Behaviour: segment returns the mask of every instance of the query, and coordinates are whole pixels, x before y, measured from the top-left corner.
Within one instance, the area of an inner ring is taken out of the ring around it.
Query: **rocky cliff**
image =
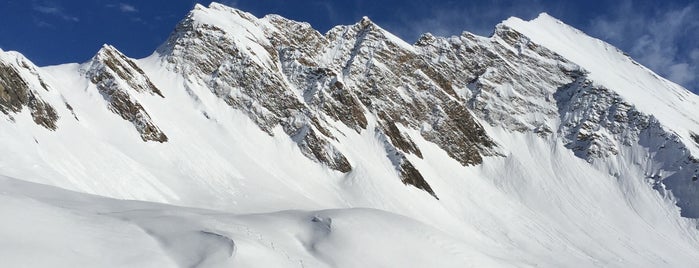
[[[352,173],[358,161],[347,156],[347,146],[340,138],[348,128],[359,134],[370,133],[383,149],[385,159],[391,163],[395,173],[403,183],[421,189],[435,197],[439,196],[413,161],[424,161],[423,150],[409,133],[417,133],[464,167],[481,165],[486,157],[506,157],[508,148],[502,148],[486,129],[499,129],[514,133],[534,133],[541,139],[563,144],[578,157],[594,165],[616,160],[631,165],[641,165],[640,160],[656,163],[644,169],[652,186],[666,193],[673,192],[685,216],[696,217],[699,213],[696,178],[698,165],[695,155],[699,140],[694,132],[678,133],[647,110],[637,109],[632,102],[611,88],[596,82],[587,69],[519,31],[516,23],[499,24],[491,37],[481,37],[465,32],[459,36],[441,37],[425,34],[412,46],[365,17],[353,25],[337,26],[322,35],[308,24],[273,15],[260,17],[213,2],[209,7],[198,5],[178,24],[172,34],[153,56],[158,67],[183,79],[176,90],[185,90],[195,103],[202,97],[191,88],[204,88],[232,109],[241,112],[270,136],[280,135],[273,130],[279,127],[306,158],[341,173]],[[112,46],[105,45],[89,62],[80,65],[79,73],[88,83],[86,91],[97,90],[108,110],[133,125],[143,141],[169,142],[168,136],[140,99],[155,97],[157,103],[168,105],[168,96],[139,65],[139,61],[128,58]],[[62,88],[47,84],[30,61],[4,53],[0,64],[0,110],[10,119],[26,108],[36,124],[54,130],[61,127],[58,109],[41,99],[42,95]],[[621,154],[634,148],[647,151],[645,156],[628,158]],[[65,101],[65,108],[78,120],[72,106]],[[612,175],[620,173],[619,168],[604,170]]]

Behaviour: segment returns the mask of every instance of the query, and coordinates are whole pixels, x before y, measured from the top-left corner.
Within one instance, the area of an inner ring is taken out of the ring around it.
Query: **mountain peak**
[[[505,20],[500,23],[508,25],[526,22],[552,22],[563,23],[563,22],[547,13],[548,12],[541,12],[534,18],[528,21],[518,17],[512,16]]]
[[[195,3],[195,4],[192,10],[203,10],[207,8],[207,7],[199,3]]]
[[[100,48],[95,55],[95,57],[99,59],[107,57],[112,57],[115,55],[123,55],[117,48],[111,45],[107,44],[103,44]]]
[[[14,121],[12,113],[19,113],[27,107],[31,117],[36,124],[42,126],[47,129],[54,130],[57,128],[57,121],[59,116],[55,109],[42,98],[42,93],[50,89],[39,74],[36,66],[17,52],[4,52],[0,51],[0,112],[10,117],[10,121]]]
[[[209,8],[223,10],[229,10],[227,11],[235,10],[239,10],[231,6],[225,5],[221,3],[213,1],[209,4]]]
[[[228,6],[224,4],[217,2],[213,1],[207,6],[206,6],[200,3],[195,3],[193,8],[190,12],[192,11],[199,10],[215,9],[218,10],[224,10],[228,11],[237,10],[239,10],[231,6]]]
[[[699,122],[693,118],[699,111],[699,97],[686,89],[661,77],[632,59],[621,50],[601,40],[594,38],[575,28],[545,13],[542,13],[536,18],[527,22],[517,18],[510,18],[502,23],[523,35],[533,42],[554,51],[563,57],[575,63],[587,71],[591,80],[598,86],[611,89],[618,94],[625,100],[633,104],[641,111],[648,114],[653,114],[663,125],[676,130],[686,144],[693,144],[689,132],[699,128]],[[699,155],[699,148],[690,145],[690,150]]]
[[[560,21],[560,20],[552,16],[546,12],[540,12],[535,19],[542,19],[553,20]]]
[[[194,9],[190,12],[190,16],[196,20],[200,20],[204,23],[215,25],[218,23],[226,23],[224,22],[233,18],[234,17],[238,17],[250,21],[254,21],[258,19],[253,14],[219,3],[215,2],[211,2],[209,6],[207,7],[197,4]]]
[[[90,67],[84,67],[85,71],[88,71],[88,69],[93,69],[100,68],[100,66],[105,64],[110,65],[110,69],[121,69],[127,65],[126,62],[131,61],[125,55],[112,45],[103,44],[92,59],[88,63],[84,64]],[[125,74],[124,79],[128,78]]]
[[[377,24],[368,17],[364,15],[358,22],[352,25],[342,25],[336,26],[326,33],[326,36],[335,36],[335,38],[352,39],[357,38],[362,42],[372,39],[391,43],[399,47],[404,50],[413,51],[412,45],[406,42],[401,38],[386,30]]]
[[[113,46],[105,44],[101,48],[91,60],[83,65],[81,69],[83,74],[96,88],[107,104],[108,108],[123,119],[132,123],[135,128],[139,133],[143,141],[151,141],[164,142],[168,141],[168,137],[155,125],[150,116],[134,95],[138,92],[157,96],[164,98],[160,90],[153,83],[141,68],[131,59],[127,57]]]
[[[359,22],[358,23],[361,27],[365,28],[372,24],[374,24],[373,23],[368,16],[363,16]]]

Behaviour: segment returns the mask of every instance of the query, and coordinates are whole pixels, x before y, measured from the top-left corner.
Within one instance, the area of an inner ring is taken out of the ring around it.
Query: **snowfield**
[[[536,119],[550,125],[549,134],[489,123],[485,117],[474,117],[496,145],[480,164],[465,166],[423,135],[432,125],[417,129],[397,122],[396,127],[422,154],[389,151],[378,114],[363,108],[367,127],[359,130],[326,116],[330,139],[323,149],[340,152],[353,168],[346,174],[309,158],[295,136],[290,136],[281,125],[273,125],[268,133],[246,112],[232,107],[229,97],[239,93],[233,87],[226,95],[213,89],[214,82],[178,73],[160,52],[136,61],[125,73],[136,76],[139,84],[153,83],[164,97],[135,89],[117,76],[111,82],[143,110],[136,118],[116,114],[113,108],[115,97],[104,92],[85,74],[100,62],[37,67],[18,53],[0,51],[0,64],[14,67],[36,97],[56,108],[58,127],[54,130],[38,125],[29,108],[0,115],[0,267],[16,267],[696,267],[699,262],[699,222],[689,214],[699,211],[699,190],[691,179],[697,165],[690,160],[699,150],[699,141],[694,142],[690,131],[699,131],[699,97],[642,67],[612,47],[543,14],[533,21],[510,18],[499,27],[510,27],[537,44],[580,66],[594,86],[603,86],[642,113],[648,114],[653,127],[626,143],[600,123],[588,131],[608,140],[615,153],[590,160],[580,156],[565,140],[566,120],[600,107],[595,102],[570,113],[556,105],[552,91],[535,103],[550,106],[551,113],[511,114],[523,122]],[[264,66],[265,71],[283,69],[267,51],[267,33],[276,17],[257,18],[214,2],[209,8],[197,5],[191,16],[206,25],[226,25],[211,30],[231,33],[251,66]],[[402,155],[421,173],[438,197],[404,183],[395,165]],[[168,138],[167,142],[144,141],[144,122],[153,122]],[[515,105],[506,98],[528,94],[510,85],[498,85],[499,103]],[[378,28],[397,47],[414,54],[419,49]],[[329,64],[341,53],[355,55],[334,46],[321,59]],[[351,74],[340,72],[334,81],[352,87]],[[467,86],[455,89],[465,98],[477,93]],[[271,114],[254,99],[245,105]],[[303,89],[289,87],[303,101]],[[317,130],[318,126],[305,125],[304,131]],[[221,68],[239,68],[231,61]],[[305,124],[303,115],[296,115],[299,125]],[[567,72],[574,67],[557,66]],[[477,42],[492,42],[483,36]],[[105,51],[119,52],[107,45]],[[376,62],[381,70],[390,68]]]
[[[238,214],[144,202],[119,200],[78,193],[4,177],[0,181],[0,212],[6,216],[0,225],[0,256],[7,267],[303,267],[528,267],[532,266],[621,267],[648,267],[657,266],[690,267],[699,256],[692,249],[698,241],[686,238],[693,235],[690,226],[666,230],[667,222],[648,222],[636,214],[617,208],[624,215],[616,215],[614,223],[604,220],[608,209],[590,214],[587,219],[569,214],[586,214],[578,212],[537,214],[538,220],[520,218],[520,214],[533,215],[535,211],[512,214],[508,211],[485,213],[486,208],[474,208],[469,218],[462,221],[462,230],[440,230],[450,224],[429,225],[415,219],[382,210],[366,208],[345,208],[311,211],[292,210],[259,214]],[[451,219],[432,219],[437,222]],[[584,208],[593,204],[579,204]]]

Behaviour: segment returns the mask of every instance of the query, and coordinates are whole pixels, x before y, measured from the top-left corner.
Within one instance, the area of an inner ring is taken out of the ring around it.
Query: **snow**
[[[588,163],[572,155],[569,150],[561,145],[543,140],[533,134],[515,135],[500,129],[490,129],[489,133],[494,135],[498,143],[509,150],[507,157],[490,159],[481,166],[461,171],[458,164],[435,146],[421,139],[415,132],[410,135],[427,156],[424,161],[411,160],[428,178],[443,178],[443,180],[429,180],[441,202],[453,205],[451,215],[461,215],[461,220],[470,224],[459,225],[461,233],[471,226],[473,234],[467,236],[472,240],[482,240],[482,248],[491,243],[503,248],[513,260],[524,259],[529,263],[542,264],[546,266],[567,266],[574,263],[582,267],[599,266],[605,267],[654,266],[674,261],[664,256],[678,256],[685,253],[694,254],[698,242],[693,221],[676,217],[676,207],[645,185],[637,174],[628,173],[627,177],[617,180],[604,173],[591,169]],[[460,232],[455,230],[448,230],[452,235]],[[469,208],[467,214],[460,211],[465,208]],[[668,247],[679,246],[675,250]],[[656,248],[660,244],[667,245]]]
[[[401,49],[412,52],[415,52],[415,48],[410,44],[388,31],[375,24],[374,25],[382,34],[387,40],[401,48]],[[367,19],[369,18],[364,17]]]
[[[0,185],[4,190],[0,195],[0,211],[5,215],[15,215],[0,222],[0,257],[5,265],[13,266],[90,267],[227,267],[385,267],[397,265],[404,267],[421,267],[435,265],[442,267],[461,267],[465,264],[499,266],[506,263],[475,252],[461,252],[453,248],[464,244],[442,232],[411,219],[384,211],[369,209],[343,209],[316,211],[286,211],[274,213],[245,215],[169,206],[160,204],[116,200],[76,193],[0,176]]]
[[[190,14],[196,23],[201,24],[220,27],[225,26],[222,30],[228,33],[224,38],[230,38],[236,43],[243,53],[247,53],[253,60],[261,66],[272,68],[275,64],[265,49],[265,46],[269,47],[270,45],[262,30],[260,29],[258,19],[252,14],[237,10],[212,1],[208,9],[198,4]]]
[[[696,220],[682,218],[671,196],[663,196],[647,184],[645,172],[658,163],[646,163],[648,150],[639,146],[623,148],[618,157],[592,165],[564,146],[555,133],[546,139],[529,132],[518,132],[484,124],[502,156],[486,157],[481,165],[464,167],[415,130],[398,125],[422,151],[423,157],[406,155],[434,189],[439,201],[423,191],[402,183],[376,132],[377,120],[369,113],[367,130],[358,132],[339,122],[329,121],[335,145],[351,163],[354,171],[345,174],[329,169],[306,158],[291,138],[278,126],[271,137],[242,112],[233,109],[201,81],[186,78],[165,68],[159,54],[134,61],[162,92],[165,98],[142,92],[131,92],[169,139],[168,143],[142,142],[132,125],[107,109],[103,98],[82,74],[80,64],[55,65],[21,73],[39,89],[35,75],[40,75],[51,87],[36,93],[58,110],[58,130],[51,131],[36,125],[26,109],[0,127],[0,260],[9,267],[503,267],[691,267],[699,263],[699,233]],[[615,50],[543,15],[530,23],[511,18],[504,23],[587,69],[594,82],[609,87],[674,130],[698,129],[689,115],[696,110],[695,96],[640,67]],[[267,42],[252,16],[214,3],[208,8],[198,5],[193,12],[196,22],[226,26],[236,44],[249,47],[261,64],[273,65],[260,43]],[[0,51],[0,60],[12,62],[22,55]],[[506,97],[522,94],[511,87],[498,88]],[[73,113],[64,107],[67,102],[73,107]]]
[[[424,173],[440,198],[439,202],[416,189],[405,187],[396,179],[391,179],[392,165],[379,155],[383,150],[371,133],[347,135],[353,149],[341,148],[366,157],[338,188],[314,188],[312,194],[318,201],[324,192],[334,192],[349,198],[346,205],[317,203],[308,211],[267,212],[260,199],[244,204],[253,214],[187,208],[153,203],[118,200],[78,193],[4,177],[0,181],[0,213],[11,216],[0,223],[0,257],[9,265],[42,266],[49,263],[54,267],[95,266],[182,267],[200,263],[204,267],[238,266],[243,267],[412,267],[436,266],[441,267],[575,266],[586,267],[647,267],[660,266],[687,267],[699,260],[697,231],[689,220],[678,217],[677,208],[630,173],[628,186],[595,169],[560,145],[554,145],[533,135],[516,135],[499,129],[489,129],[504,148],[514,148],[503,158],[488,159],[482,166],[465,168],[415,132],[404,128],[423,151],[424,161],[410,155],[411,161]],[[250,193],[274,190],[274,184],[256,185]],[[278,202],[277,207],[301,207],[286,200]],[[309,187],[309,181],[296,181]],[[329,185],[334,179],[326,178]]]
[[[659,76],[635,61],[613,46],[598,39],[593,38],[545,13],[543,13],[533,20],[527,22],[513,16],[502,23],[514,29],[528,37],[533,42],[554,51],[588,71],[590,79],[595,83],[613,90],[635,106],[642,112],[655,115],[660,122],[676,132],[681,136],[686,144],[693,144],[689,132],[699,130],[699,122],[696,116],[699,112],[699,96],[680,86]],[[695,155],[699,154],[699,148],[695,146],[688,146]]]

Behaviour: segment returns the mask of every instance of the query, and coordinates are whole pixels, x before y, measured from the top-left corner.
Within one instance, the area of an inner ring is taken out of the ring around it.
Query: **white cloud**
[[[66,21],[78,22],[80,19],[65,12],[62,7],[53,2],[45,2],[39,3],[33,0],[32,5],[33,10],[43,14],[48,15],[54,16]]]
[[[690,57],[693,61],[698,62],[699,62],[699,48],[696,48],[691,51],[693,52],[690,52]]]
[[[681,63],[675,64],[670,66],[667,71],[668,73],[668,79],[677,82],[675,83],[683,84],[691,82],[696,80],[696,68],[695,68],[687,63]]]
[[[654,11],[642,10],[630,0],[620,2],[615,12],[611,16],[597,17],[590,22],[589,32],[604,39],[626,51],[636,60],[669,79],[690,89],[699,90],[699,78],[696,73],[699,69],[699,49],[696,48],[699,43],[699,9],[693,4],[682,7],[669,8],[662,6],[653,6]]]
[[[128,4],[124,3],[120,3],[119,6],[119,10],[126,13],[131,13],[138,12],[138,10],[135,6]]]
[[[228,0],[221,2],[221,3],[230,7],[234,7],[238,6],[238,0]]]
[[[398,23],[394,25],[387,25],[390,29],[395,29],[395,33],[402,37],[406,38],[408,42],[416,41],[418,37],[427,32],[431,33],[438,36],[445,36],[458,35],[465,31],[471,32],[478,35],[482,35],[486,36],[492,33],[496,24],[514,14],[526,14],[534,16],[544,10],[542,5],[536,2],[526,1],[516,1],[510,5],[504,6],[500,5],[496,0],[489,3],[475,3],[465,2],[465,4],[446,4],[418,6],[425,9],[419,12],[428,15],[418,18],[407,16],[400,18]]]
[[[33,18],[34,25],[39,28],[48,28],[52,29],[56,27],[54,25],[44,21],[37,18]]]

